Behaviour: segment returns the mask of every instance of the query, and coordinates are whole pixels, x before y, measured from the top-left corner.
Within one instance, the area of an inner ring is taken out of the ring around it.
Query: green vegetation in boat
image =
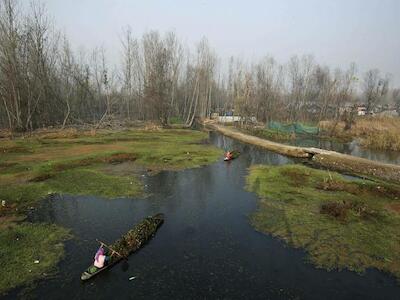
[[[101,245],[95,256],[94,263],[81,274],[81,280],[85,281],[105,270],[110,268],[117,263],[139,249],[148,241],[149,241],[164,221],[164,215],[160,213],[146,218],[129,231],[120,239],[116,241],[112,246],[108,246],[100,241]]]

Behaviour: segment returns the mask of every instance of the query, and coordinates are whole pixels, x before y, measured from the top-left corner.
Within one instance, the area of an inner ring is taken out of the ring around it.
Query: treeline
[[[97,48],[89,53],[74,52],[66,36],[60,32],[50,20],[43,6],[38,2],[34,2],[28,12],[24,12],[17,0],[0,0],[0,125],[15,131],[25,131],[45,126],[64,126],[71,124],[92,123],[98,126],[110,119],[133,120],[153,120],[167,126],[172,117],[190,126],[196,117],[208,117],[213,112],[224,113],[233,111],[245,117],[255,117],[260,121],[277,120],[304,120],[315,121],[340,117],[344,106],[358,99],[357,86],[362,88],[362,98],[371,112],[386,97],[391,97],[400,104],[400,90],[389,91],[389,76],[382,77],[377,69],[368,71],[362,80],[358,80],[356,67],[353,63],[347,70],[334,70],[318,65],[311,56],[293,57],[287,64],[279,64],[271,56],[251,65],[233,57],[224,71],[220,61],[205,39],[199,41],[194,50],[190,50],[182,44],[172,31],[162,35],[156,31],[147,32],[140,38],[134,37],[129,29],[124,31],[121,46],[122,53],[119,66],[110,66],[104,48]]]

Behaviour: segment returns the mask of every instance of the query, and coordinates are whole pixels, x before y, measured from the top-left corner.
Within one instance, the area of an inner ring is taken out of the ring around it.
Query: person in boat
[[[104,246],[100,246],[100,247],[96,253],[95,255],[94,262],[94,266],[100,269],[107,265],[109,258],[109,256],[107,256],[105,251],[103,247]]]
[[[231,151],[229,151],[225,154],[227,155],[225,156],[227,160],[233,159],[232,158],[233,156]]]

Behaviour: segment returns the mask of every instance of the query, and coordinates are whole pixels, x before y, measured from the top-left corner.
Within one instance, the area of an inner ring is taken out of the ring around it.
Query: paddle
[[[121,257],[123,259],[128,260],[126,256],[124,256],[118,252],[116,251],[112,248],[103,242],[97,239],[95,240],[101,244],[101,245],[106,247],[107,248],[112,251],[112,252],[111,256],[114,252],[115,253]]]

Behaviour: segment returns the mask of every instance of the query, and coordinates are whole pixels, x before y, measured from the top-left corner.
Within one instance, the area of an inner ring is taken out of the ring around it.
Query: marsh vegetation
[[[35,278],[40,278],[45,273],[50,273],[58,261],[62,258],[63,248],[62,241],[69,237],[68,230],[49,224],[32,224],[23,222],[24,216],[29,209],[35,206],[45,197],[51,194],[92,195],[108,198],[134,197],[144,194],[139,174],[147,173],[154,174],[163,170],[179,170],[201,166],[213,162],[222,155],[222,151],[204,142],[208,138],[205,133],[188,130],[160,130],[154,131],[144,130],[100,131],[94,135],[90,132],[79,132],[71,130],[40,133],[30,137],[1,142],[0,200],[5,202],[0,208],[1,234],[0,264],[7,270],[12,271],[12,276],[5,272],[0,277],[0,293],[23,283],[29,283]],[[35,264],[36,259],[41,262]]]
[[[398,117],[380,118],[371,115],[390,112],[395,115],[400,113],[400,89],[393,86],[390,75],[375,69],[359,72],[354,62],[334,69],[319,62],[311,55],[295,55],[279,62],[272,56],[261,56],[252,62],[240,57],[231,57],[224,62],[204,36],[191,48],[174,31],[162,32],[151,30],[138,34],[127,25],[119,34],[119,58],[111,57],[106,47],[77,48],[57,26],[40,0],[27,5],[24,1],[0,0],[0,264],[4,271],[0,275],[0,294],[53,273],[65,253],[63,242],[73,237],[69,229],[55,224],[29,222],[25,217],[50,195],[93,196],[110,202],[119,198],[127,202],[145,195],[143,177],[205,166],[222,158],[222,150],[210,145],[207,133],[191,130],[200,121],[226,116],[238,118],[240,128],[230,135],[221,129],[222,133],[247,143],[259,146],[268,151],[267,163],[288,162],[288,158],[276,154],[311,160],[317,165],[355,174],[383,178],[395,183],[345,178],[338,173],[313,169],[301,165],[279,166],[251,166],[247,179],[248,190],[260,196],[259,209],[252,215],[251,222],[256,229],[285,241],[293,247],[305,249],[316,266],[326,269],[348,269],[362,272],[368,268],[376,268],[400,278],[400,232],[399,202],[400,195],[398,166],[373,164],[348,156],[340,162],[332,153],[322,154],[258,139],[243,132],[269,140],[287,142],[295,139],[293,134],[265,128],[270,121],[319,125],[326,138],[347,141],[355,139],[364,147],[400,151],[400,122]],[[242,159],[254,163],[254,158],[241,151],[241,156],[233,162],[203,172],[197,177],[192,174],[190,185],[172,207],[186,208],[177,215],[183,219],[197,209],[188,199],[195,199],[203,209],[207,198],[221,204],[216,212],[207,212],[206,221],[195,225],[204,227],[216,224],[241,230],[245,226],[237,221],[238,205],[232,223],[222,224],[226,207],[238,204],[218,201],[232,190],[231,198],[242,194],[244,166],[240,175],[229,173],[230,167]],[[217,234],[214,227],[207,232],[207,242]],[[357,109],[362,105],[367,116],[356,117]],[[220,187],[211,189],[214,182],[222,183]],[[228,255],[222,250],[224,263]],[[220,174],[218,181],[212,174]],[[206,194],[212,189],[216,195]],[[222,273],[220,281],[228,277]],[[181,185],[187,184],[181,177]]]
[[[321,129],[327,132],[331,132],[331,136],[343,141],[351,141],[355,139],[359,141],[360,145],[366,148],[385,150],[400,151],[400,118],[392,117],[362,117],[354,120],[354,124],[352,125],[351,129],[347,130],[345,128],[345,123],[341,122],[337,124],[329,121],[320,122]]]
[[[362,272],[369,268],[376,268],[392,274],[400,279],[400,259],[399,255],[400,239],[398,233],[400,229],[400,216],[398,207],[400,196],[400,186],[358,179],[348,179],[337,173],[322,170],[318,170],[299,165],[287,165],[279,167],[267,166],[253,166],[247,179],[248,189],[256,193],[260,198],[258,210],[252,215],[251,221],[255,228],[260,231],[282,239],[291,246],[305,249],[309,256],[310,261],[319,267],[330,270],[335,269],[347,269]]]

